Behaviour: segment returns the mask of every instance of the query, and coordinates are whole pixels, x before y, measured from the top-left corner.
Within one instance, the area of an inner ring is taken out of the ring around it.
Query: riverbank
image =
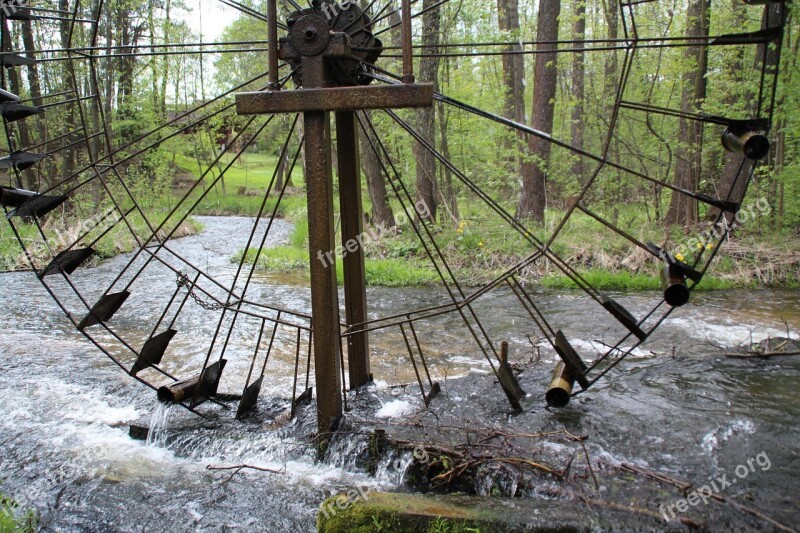
[[[309,278],[308,228],[305,192],[290,186],[279,204],[275,194],[263,203],[263,188],[250,188],[268,183],[264,173],[244,173],[240,168],[237,174],[228,177],[225,190],[218,184],[198,203],[193,216],[272,216],[293,223],[295,228],[287,243],[259,252],[247,250],[247,263],[252,264],[258,256],[258,268],[263,272]],[[716,290],[800,287],[800,238],[793,234],[772,232],[769,227],[753,226],[739,230],[726,242],[697,290]],[[611,291],[660,290],[660,264],[645,250],[631,248],[631,244],[609,231],[600,231],[585,220],[576,219],[565,226],[552,249],[598,290]],[[527,258],[532,246],[505,225],[485,220],[482,212],[465,208],[459,225],[439,224],[433,228],[433,236],[452,273],[462,286],[480,286],[492,281]],[[398,287],[440,285],[441,279],[409,222],[385,231],[368,228],[371,243],[365,247],[367,284],[371,286]],[[42,227],[57,252],[75,241],[93,222],[68,213],[48,218]],[[576,285],[549,261],[538,261],[520,272],[520,279],[552,289],[574,289]],[[9,225],[0,226],[0,270],[5,271],[29,268],[29,263]],[[135,249],[136,242],[126,224],[120,222],[110,235],[100,241],[95,262]],[[671,243],[692,242],[688,234],[701,235],[705,227],[699,226],[691,232],[675,230],[669,235],[649,233],[636,236],[644,242]],[[160,222],[174,206],[176,198],[160,197],[146,203],[150,222]],[[42,240],[36,226],[22,223],[18,226],[21,238],[31,247]],[[545,225],[537,231],[544,240],[564,215],[562,211],[550,210]],[[172,237],[177,238],[196,234],[201,228],[191,217]],[[129,217],[137,234],[146,234],[146,226],[141,218]],[[241,250],[230,259],[238,262],[245,251]],[[343,281],[342,265],[338,261],[339,281]],[[437,257],[437,252],[429,245],[427,250]],[[90,232],[84,241],[92,241]]]
[[[87,266],[95,265],[103,261],[134,250],[139,246],[136,238],[124,221],[120,221],[110,230],[108,219],[94,218],[86,219],[73,213],[58,217],[51,217],[39,226],[23,222],[16,225],[19,237],[25,244],[26,251],[23,250],[16,235],[8,223],[0,224],[0,272],[29,270],[32,262],[37,270],[46,267],[52,257],[70,247],[80,238],[82,246],[91,244],[96,253]],[[180,238],[199,234],[204,228],[196,219],[190,218],[177,227],[171,238]],[[142,218],[128,216],[127,221],[139,237],[148,234],[147,226]],[[161,230],[158,234],[161,239],[167,237],[167,232]],[[161,219],[151,218],[151,223],[159,224]],[[96,243],[94,241],[107,230],[106,235]],[[47,245],[44,244],[43,233],[47,238]],[[161,216],[167,216],[165,211]]]
[[[777,235],[757,229],[730,237],[713,263],[708,276],[697,286],[696,290],[720,290],[800,287],[800,239],[791,235]],[[632,248],[613,234],[595,233],[593,227],[570,223],[553,247],[554,251],[596,288],[605,291],[657,290],[661,289],[660,264],[646,251]],[[490,227],[478,221],[463,220],[457,227],[435,226],[435,239],[453,274],[464,286],[480,286],[488,283],[526,259],[532,248],[513,231],[503,227]],[[409,224],[379,233],[373,229],[366,249],[366,272],[368,285],[393,287],[436,285],[441,283],[439,275],[428,258],[425,249]],[[294,208],[285,212],[289,221],[296,226],[287,244],[262,251],[247,250],[247,263],[252,264],[258,257],[258,268],[265,272],[309,278],[308,229],[305,210],[295,201]],[[522,271],[521,279],[553,289],[575,289],[575,283],[548,261],[538,261]],[[342,262],[337,261],[338,280],[343,281]],[[237,263],[244,253],[243,249],[231,259]],[[552,212],[552,225],[562,213]],[[681,242],[681,234],[676,234],[671,241]]]

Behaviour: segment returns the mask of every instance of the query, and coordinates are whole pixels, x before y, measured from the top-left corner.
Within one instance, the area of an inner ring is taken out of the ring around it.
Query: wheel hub
[[[288,62],[293,71],[293,81],[299,86],[303,86],[303,75],[302,58],[325,54],[330,84],[335,87],[368,85],[374,80],[370,75],[376,62],[383,52],[383,43],[372,33],[372,20],[358,5],[351,4],[344,10],[339,2],[329,1],[327,2],[314,2],[313,7],[297,11],[291,14],[287,21],[289,30],[288,37],[281,39],[281,57]]]

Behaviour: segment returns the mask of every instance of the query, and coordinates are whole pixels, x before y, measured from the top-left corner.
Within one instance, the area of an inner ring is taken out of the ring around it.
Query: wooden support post
[[[335,249],[330,119],[330,112],[311,111],[304,113],[306,177],[307,185],[311,284],[312,290],[312,306],[316,385],[317,390],[318,431],[321,435],[335,430],[342,413],[342,397],[341,370],[339,354],[340,340],[339,309],[335,259],[329,262],[329,253]],[[312,87],[323,87],[325,80],[325,66],[322,56],[304,57],[304,83]]]
[[[407,84],[414,83],[415,79],[413,63],[413,41],[411,6],[411,0],[401,0],[401,22],[402,44],[403,68],[403,74],[402,81]]]
[[[342,232],[342,245],[344,249],[344,284],[346,315],[346,325],[352,334],[352,325],[361,324],[367,321],[365,254],[363,247],[363,212],[358,135],[355,112],[351,111],[338,111],[336,115],[338,162]],[[349,367],[350,389],[355,390],[371,382],[368,336],[366,332],[357,332],[347,337]]]

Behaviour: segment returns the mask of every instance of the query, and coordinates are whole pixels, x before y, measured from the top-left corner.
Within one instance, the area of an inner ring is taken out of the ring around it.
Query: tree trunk
[[[66,177],[72,174],[73,170],[77,165],[77,155],[75,147],[69,147],[63,152],[63,161],[62,176]],[[70,38],[70,22],[68,19],[59,21],[59,32],[61,47],[68,50],[71,47]],[[70,69],[68,64],[63,64],[62,86],[61,91],[68,91],[78,89],[76,82]],[[66,124],[78,125],[72,105],[66,113]],[[59,9],[66,12],[72,11],[67,0],[59,0]]]
[[[498,10],[498,25],[501,33],[508,34],[502,39],[516,42],[503,50],[508,54],[502,56],[504,91],[504,116],[521,124],[526,123],[525,94],[525,57],[522,52],[519,12],[519,0],[497,0]],[[516,166],[518,170],[522,163],[521,159],[510,156],[510,166]],[[506,148],[512,153],[518,153],[514,148],[512,139],[507,139]],[[525,134],[516,130],[516,137],[520,142],[524,142]]]
[[[416,179],[417,201],[427,206],[430,221],[435,223],[437,219],[437,199],[436,160],[435,156],[419,143],[415,143],[414,148],[417,175]],[[441,9],[433,6],[437,3],[433,0],[423,0],[422,8],[425,13],[422,17],[423,29],[422,40],[426,53],[434,56],[439,53],[441,22]],[[432,145],[436,145],[435,107],[417,109],[417,131]],[[427,56],[420,59],[419,81],[423,83],[433,83],[438,89],[438,73],[440,61],[438,57]]]
[[[362,169],[367,181],[368,190],[372,205],[372,210],[370,222],[372,226],[387,229],[395,228],[395,218],[390,204],[384,175],[380,161],[374,147],[378,146],[377,140],[369,127],[366,132],[360,132],[361,156]],[[365,123],[369,123],[371,119],[371,111],[364,111]]]
[[[400,13],[395,0],[390,0],[388,9],[389,15],[388,21],[392,29],[390,32],[390,45],[394,48],[398,50],[402,47],[402,33]]]
[[[458,202],[454,185],[452,173],[449,168],[443,168],[442,175],[442,182],[440,188],[442,204],[447,211],[447,213],[454,226],[458,226],[461,217],[458,206]],[[445,103],[439,102],[439,117],[441,141],[441,153],[445,158],[449,160],[451,156],[449,147],[449,143],[447,133],[449,116],[444,104]]]
[[[169,76],[169,72],[170,60],[169,56],[165,56],[162,60],[161,85],[161,89],[160,93],[161,99],[161,111],[162,117],[167,117],[167,103],[166,95]],[[172,23],[171,20],[171,0],[166,0],[165,5],[165,17],[163,23],[163,42],[167,43],[171,42],[171,35],[170,31]]]
[[[512,39],[516,42],[505,50],[511,54],[503,55],[503,76],[505,88],[505,117],[521,123],[525,123],[524,83],[525,77],[524,69],[525,63],[522,53],[519,13],[518,0],[497,0],[499,29],[509,34],[507,39]]]
[[[749,182],[748,177],[753,170],[754,164],[750,159],[742,161],[743,155],[726,152],[726,161],[718,189],[722,198],[737,202],[743,201]],[[770,28],[781,24],[781,6],[778,2],[766,5],[762,22],[762,29]],[[766,67],[768,72],[773,71],[777,66],[778,57],[776,51],[773,47],[769,47],[766,52]],[[745,99],[748,103],[746,107],[752,114],[756,108],[757,104],[755,94],[746,94]],[[754,68],[760,69],[765,50],[763,45],[759,45]],[[768,113],[770,109],[764,108],[764,114]],[[720,211],[714,210],[718,217]]]
[[[42,96],[42,91],[38,68],[38,64],[34,64],[26,67],[30,93],[32,100],[32,104],[37,107],[43,105]],[[22,21],[22,31],[23,41],[27,57],[35,62],[37,58],[34,52],[37,48],[33,33],[32,25],[30,21]],[[43,128],[46,121],[40,121]],[[44,134],[42,131],[42,138],[44,138]]]
[[[611,125],[616,104],[617,93],[621,84],[619,66],[619,51],[614,50],[607,54],[604,67],[605,71],[603,85],[605,98],[603,98],[605,106],[603,110],[605,120]],[[616,177],[608,187],[605,194],[605,200],[610,209],[612,223],[617,225],[619,218],[619,207],[623,200],[622,190],[623,176],[622,172],[616,169]],[[612,42],[619,38],[620,22],[620,4],[615,0],[603,2],[603,7],[607,28],[607,38]],[[619,144],[612,139],[608,141],[610,143],[608,150],[611,158],[619,161]]]
[[[20,120],[14,124],[15,128],[7,125],[7,131],[16,138],[9,139],[9,150],[12,151],[26,148],[32,144],[30,136],[30,131],[26,120]],[[8,68],[7,72],[8,90],[13,93],[22,96],[22,85],[16,68]],[[3,52],[11,52],[14,50],[14,45],[11,41],[12,38],[8,28],[3,20],[3,25],[0,29],[2,32]],[[31,189],[35,189],[36,185],[35,173],[32,171],[27,171],[20,174],[25,177],[22,186]],[[16,136],[14,136],[14,128],[16,131]]]
[[[704,126],[703,122],[681,118],[679,126],[679,145],[678,156],[675,167],[675,184],[679,187],[693,192],[698,190],[702,171],[702,155]],[[682,79],[682,89],[681,110],[686,113],[696,113],[706,97],[707,87],[706,75],[708,62],[708,47],[704,46],[688,47],[683,55],[688,64]],[[664,221],[665,226],[682,225],[687,228],[696,223],[698,219],[697,203],[695,199],[673,191],[671,204]],[[687,12],[687,37],[701,40],[709,35],[710,15],[710,0],[690,0]]]
[[[554,103],[557,85],[557,44],[551,44],[558,40],[558,21],[560,13],[560,0],[540,0],[537,28],[537,42],[544,43],[537,46],[534,71],[534,92],[532,114],[533,118],[532,123],[533,128],[548,133],[552,131],[555,107]],[[551,151],[551,143],[539,137],[533,136],[529,139],[528,158],[522,166],[523,181],[520,201],[517,212],[517,217],[543,223],[547,204],[546,191],[546,173]]]
[[[572,74],[572,92],[575,99],[575,106],[572,113],[571,132],[572,146],[582,150],[585,144],[584,139],[584,132],[585,126],[584,119],[585,109],[584,105],[585,93],[585,57],[586,13],[586,0],[575,0],[574,11],[573,39],[575,43],[576,52],[573,57]],[[572,165],[572,171],[581,185],[585,185],[585,160],[580,156],[576,156]]]

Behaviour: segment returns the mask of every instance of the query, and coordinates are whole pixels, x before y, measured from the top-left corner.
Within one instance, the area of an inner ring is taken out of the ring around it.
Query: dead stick
[[[664,483],[672,485],[684,492],[685,492],[692,488],[693,484],[688,482],[676,479],[661,473],[650,471],[637,466],[624,463],[619,465],[615,465],[606,463],[612,466],[628,472],[639,474],[654,480]]]
[[[228,471],[233,470],[240,471],[246,469],[269,473],[280,474],[284,473],[284,470],[279,470],[281,471],[249,465],[222,466],[208,465],[206,470],[217,471]]]
[[[596,491],[599,491],[599,484],[593,468],[591,463],[591,459],[588,451],[583,441],[578,441],[583,449],[587,462],[588,467],[591,475],[593,479]]]
[[[720,495],[712,495],[712,499],[721,504],[726,503],[744,512],[756,517],[769,523],[780,530],[789,533],[797,533],[797,530],[780,523],[757,510],[741,504],[733,500]]]
[[[729,358],[742,359],[751,359],[768,358],[777,357],[800,356],[800,351],[796,351],[792,352],[774,352],[758,353],[754,352],[746,353],[725,353],[725,356]]]
[[[498,462],[510,464],[523,464],[540,470],[550,474],[559,479],[562,477],[562,474],[545,465],[529,460],[521,458],[493,458],[484,462]]]
[[[660,519],[664,518],[656,512],[651,510],[618,504],[602,500],[591,499],[582,497],[581,499],[588,505],[593,505],[603,507],[610,509],[643,515]]]

